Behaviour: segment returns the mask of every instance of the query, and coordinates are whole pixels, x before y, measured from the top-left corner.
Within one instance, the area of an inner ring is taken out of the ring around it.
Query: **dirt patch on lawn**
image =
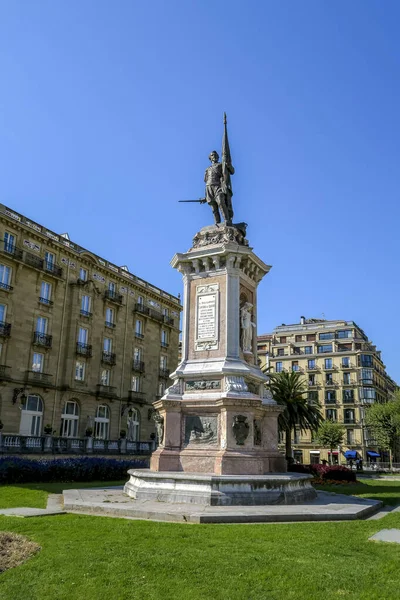
[[[0,573],[6,570],[20,565],[41,549],[39,545],[25,537],[14,533],[4,532],[0,532]]]

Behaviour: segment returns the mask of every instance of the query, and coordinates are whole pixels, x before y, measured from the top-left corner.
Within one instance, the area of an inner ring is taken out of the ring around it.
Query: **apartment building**
[[[271,372],[294,371],[301,372],[304,376],[309,402],[318,401],[321,405],[324,418],[342,423],[346,431],[343,446],[334,451],[331,461],[343,463],[345,459],[361,457],[365,460],[375,459],[382,454],[365,425],[365,410],[371,403],[388,401],[396,389],[396,385],[386,372],[380,352],[367,337],[361,328],[353,321],[311,319],[301,318],[299,324],[277,326],[271,334],[260,335],[257,341],[259,361],[263,367],[269,367]],[[310,432],[295,431],[293,440],[294,458],[305,463],[317,463],[329,457],[328,449],[320,448]]]
[[[60,235],[0,204],[0,418],[3,424],[3,434],[41,435],[48,424],[58,437],[83,437],[89,427],[97,439],[118,439],[121,428],[126,430],[131,441],[148,440],[154,436],[154,422],[152,418],[152,402],[163,394],[169,383],[169,375],[177,366],[181,304],[178,298],[131,274],[126,267],[117,266],[72,242],[67,234]]]

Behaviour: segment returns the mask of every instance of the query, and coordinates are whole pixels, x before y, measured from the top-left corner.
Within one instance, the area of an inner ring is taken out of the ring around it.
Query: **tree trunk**
[[[293,462],[292,452],[291,433],[291,429],[292,428],[288,427],[285,432],[285,450],[287,463],[290,464]]]
[[[329,465],[332,465],[333,463],[333,449],[331,446],[330,450],[329,461]]]
[[[392,450],[390,447],[389,452],[389,467],[391,473],[393,470],[393,457]]]

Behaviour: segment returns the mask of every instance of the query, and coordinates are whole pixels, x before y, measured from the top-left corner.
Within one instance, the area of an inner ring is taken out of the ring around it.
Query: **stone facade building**
[[[126,267],[118,267],[70,241],[67,234],[59,235],[0,204],[0,418],[3,424],[3,437],[8,434],[35,436],[43,434],[46,425],[50,425],[55,436],[80,438],[89,427],[97,439],[118,439],[122,428],[131,441],[149,440],[155,432],[151,403],[162,395],[169,384],[169,373],[175,369],[178,359],[180,300],[131,274]]]
[[[385,402],[391,398],[397,387],[395,383],[386,372],[380,352],[367,337],[361,328],[353,321],[306,319],[302,316],[299,324],[277,326],[271,334],[260,335],[257,340],[258,356],[262,367],[270,367],[271,372],[298,371],[304,374],[309,401],[318,401],[321,405],[323,417],[343,424],[346,431],[343,447],[333,453],[333,462],[345,462],[345,458],[360,456],[365,460],[377,458],[376,454],[382,454],[365,426],[364,420],[366,407],[375,402]],[[293,440],[294,458],[305,463],[314,463],[328,458],[329,451],[320,447],[312,437],[311,432],[296,431]]]

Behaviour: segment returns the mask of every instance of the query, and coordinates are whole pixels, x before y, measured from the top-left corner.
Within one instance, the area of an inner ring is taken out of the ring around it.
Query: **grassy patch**
[[[127,480],[122,481],[108,482],[90,482],[60,483],[16,484],[14,485],[0,486],[0,509],[5,508],[25,507],[42,508],[46,508],[48,493],[60,494],[63,490],[68,489],[90,488],[97,487],[105,487],[117,485],[123,485]]]
[[[0,527],[28,536],[42,546],[42,551],[20,567],[3,573],[0,582],[0,597],[18,600],[52,598],[56,600],[107,600],[111,597],[120,600],[249,600],[333,600],[339,598],[358,600],[394,600],[398,598],[400,549],[398,545],[368,542],[368,538],[383,527],[400,527],[400,515],[390,515],[382,521],[264,525],[187,525],[149,522],[69,514],[48,518],[15,519],[0,517]]]
[[[365,479],[354,484],[322,485],[316,485],[315,488],[323,491],[334,492],[340,494],[352,495],[379,500],[388,505],[393,505],[400,504],[400,481],[372,480]]]

